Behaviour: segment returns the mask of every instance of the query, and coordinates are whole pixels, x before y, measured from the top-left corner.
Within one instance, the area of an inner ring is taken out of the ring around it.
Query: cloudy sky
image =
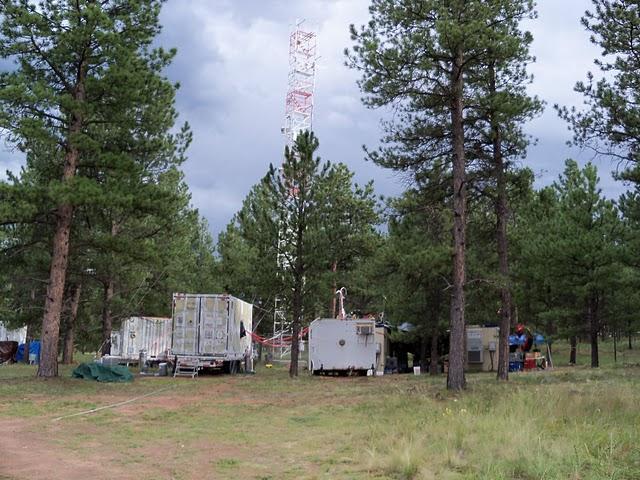
[[[343,49],[349,45],[348,24],[362,24],[368,20],[368,0],[168,0],[162,14],[163,32],[159,41],[164,46],[178,48],[178,56],[168,72],[169,77],[181,83],[177,104],[182,118],[192,125],[194,140],[184,167],[194,204],[208,220],[215,236],[239,208],[247,192],[265,174],[269,163],[280,163],[284,142],[281,132],[288,71],[288,35],[295,20],[306,18],[318,33],[320,58],[316,81],[316,101],[314,128],[320,140],[320,155],[325,159],[348,164],[361,183],[373,179],[380,194],[391,195],[401,192],[403,184],[394,174],[364,161],[362,145],[375,145],[380,135],[379,123],[382,112],[363,108],[355,82],[358,74],[344,67]],[[579,105],[581,99],[572,92],[573,83],[584,78],[598,52],[588,41],[588,35],[579,23],[580,16],[591,4],[590,0],[538,0],[539,18],[526,26],[534,33],[533,53],[538,60],[530,69],[536,78],[530,90],[548,103],[544,115],[530,124],[527,131],[539,140],[530,150],[526,164],[536,171],[538,185],[550,183],[562,171],[564,160],[569,157],[585,162],[591,159],[591,154],[566,147],[569,133],[552,108],[552,104]],[[625,188],[611,179],[609,173],[613,167],[607,160],[598,161],[604,193],[616,198]],[[17,169],[21,159],[5,150],[0,150],[0,170]]]

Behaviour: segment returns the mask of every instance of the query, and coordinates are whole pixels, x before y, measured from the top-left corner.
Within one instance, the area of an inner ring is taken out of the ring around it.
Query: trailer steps
[[[178,358],[176,364],[173,377],[188,377],[195,378],[198,374],[198,366],[199,364],[198,359],[190,358]]]

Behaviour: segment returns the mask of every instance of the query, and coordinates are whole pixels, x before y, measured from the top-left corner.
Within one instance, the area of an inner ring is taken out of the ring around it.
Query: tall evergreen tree
[[[525,269],[524,273],[540,289],[538,294],[546,297],[546,302],[540,302],[535,315],[544,322],[550,318],[555,322],[560,321],[560,333],[573,338],[584,333],[589,337],[591,345],[591,367],[599,367],[598,338],[604,325],[603,307],[620,267],[620,246],[621,224],[616,207],[613,202],[603,197],[598,185],[599,180],[596,169],[591,163],[580,169],[575,161],[568,160],[563,174],[553,186],[543,190],[538,198],[539,205],[532,208],[521,228],[520,237],[521,266]],[[531,290],[527,295],[534,296],[536,290]]]
[[[292,320],[292,338],[298,338],[304,319],[323,314],[330,310],[328,302],[335,277],[331,273],[332,265],[339,265],[341,278],[345,280],[347,272],[352,271],[360,259],[369,255],[376,237],[374,226],[377,221],[376,204],[371,184],[361,188],[352,183],[353,174],[342,164],[323,163],[314,155],[320,143],[312,132],[302,132],[291,147],[286,149],[284,162],[280,171],[272,166],[260,184],[253,188],[236,217],[219,239],[218,248],[221,258],[221,271],[232,292],[244,292],[262,305],[272,304],[275,297],[282,299],[287,314]],[[298,341],[292,343],[290,374],[294,378],[298,373]]]
[[[402,197],[391,202],[392,211],[389,221],[389,231],[388,236],[378,255],[373,280],[385,286],[384,293],[388,301],[387,307],[391,320],[400,319],[410,322],[417,326],[416,332],[421,342],[421,366],[434,375],[438,374],[439,352],[439,338],[447,331],[445,319],[448,309],[446,298],[449,286],[450,266],[450,244],[447,238],[447,234],[451,227],[451,218],[446,205],[442,200],[430,199],[433,203],[425,201],[425,196],[433,194],[418,190],[408,190]],[[429,365],[425,363],[428,351]]]
[[[587,11],[582,19],[582,24],[591,34],[590,41],[602,50],[602,57],[595,60],[595,64],[602,74],[602,78],[598,79],[592,72],[588,74],[586,82],[578,82],[575,87],[575,91],[583,95],[586,109],[582,110],[556,106],[562,118],[568,121],[574,135],[573,142],[578,145],[592,148],[596,153],[610,156],[622,163],[626,163],[624,171],[620,172],[620,177],[640,184],[640,37],[637,32],[640,28],[640,10],[637,0],[592,0],[593,10]]]
[[[514,160],[525,156],[529,140],[522,128],[523,124],[541,111],[542,105],[539,100],[528,95],[526,88],[531,79],[526,70],[526,65],[533,60],[529,54],[529,48],[532,38],[530,34],[519,30],[519,16],[511,19],[510,33],[503,44],[492,50],[488,59],[486,72],[479,73],[480,82],[477,89],[479,109],[479,116],[486,124],[478,130],[479,143],[476,152],[481,162],[485,163],[486,175],[492,188],[485,188],[484,193],[493,197],[496,222],[495,237],[498,259],[500,302],[500,336],[498,344],[498,366],[497,377],[501,380],[508,380],[509,350],[508,339],[512,322],[512,292],[509,262],[509,244],[507,232],[509,221],[509,183]],[[525,10],[531,15],[533,6],[531,1]]]
[[[370,154],[371,159],[382,166],[429,176],[434,165],[446,164],[452,173],[453,253],[449,366],[447,387],[456,391],[466,386],[465,372],[465,253],[467,210],[468,158],[466,152],[478,119],[471,112],[474,92],[478,87],[478,74],[502,46],[515,43],[513,25],[530,12],[532,2],[523,0],[464,1],[460,0],[373,0],[370,9],[371,21],[359,30],[352,26],[353,52],[347,51],[350,65],[362,72],[361,89],[366,95],[363,102],[370,107],[393,106],[396,112],[393,120],[385,124],[386,135],[383,139],[384,147]]]
[[[158,154],[151,159],[139,151],[159,150],[166,153],[181,148],[170,146],[181,141],[168,133],[177,117],[172,103],[175,86],[160,75],[175,53],[151,48],[151,44],[160,29],[158,19],[162,0],[127,1],[121,0],[93,1],[45,0],[36,5],[26,0],[3,0],[0,4],[0,56],[15,60],[17,69],[0,74],[0,125],[7,133],[7,138],[28,154],[45,153],[47,162],[54,173],[46,192],[54,207],[55,224],[52,237],[50,271],[42,323],[42,352],[38,375],[44,377],[56,376],[59,331],[74,214],[79,206],[110,198],[122,203],[135,201],[130,194],[123,197],[121,189],[110,193],[104,177],[115,171],[137,173],[133,178],[154,182],[154,173],[175,162],[176,156]],[[112,145],[106,139],[124,139]]]

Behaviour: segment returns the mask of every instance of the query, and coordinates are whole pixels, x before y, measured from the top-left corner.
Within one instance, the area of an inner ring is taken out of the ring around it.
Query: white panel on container
[[[358,327],[371,326],[372,332],[375,327],[375,321],[361,320],[318,319],[313,321],[310,326],[309,343],[309,359],[313,370],[346,370],[350,369],[363,370],[369,369],[376,364],[376,352],[377,346],[373,335],[358,335]]]
[[[252,328],[252,305],[229,295],[218,295],[174,294],[174,312],[172,353],[179,355],[200,355],[205,357],[214,356],[227,360],[241,360],[246,352],[251,352],[251,340],[248,334],[240,339],[240,322],[249,333]],[[188,299],[197,300],[199,307],[194,316],[190,309],[184,306]],[[194,326],[188,326],[190,318],[194,318]]]
[[[177,354],[192,355],[198,353],[198,321],[200,302],[198,296],[188,295],[175,296],[174,303],[174,316],[175,320],[174,325],[172,353]]]
[[[139,358],[140,350],[146,350],[148,358],[165,358],[170,347],[171,343],[171,325],[172,323],[170,318],[151,317],[131,317],[122,322],[120,329],[112,334],[111,354],[115,356],[121,356],[130,360],[135,360]]]
[[[14,341],[22,344],[26,342],[27,326],[21,328],[15,329],[9,329],[0,321],[0,341]]]
[[[200,332],[200,354],[207,355],[224,354],[226,351],[226,337],[227,303],[225,298],[218,296],[202,296],[201,303]]]

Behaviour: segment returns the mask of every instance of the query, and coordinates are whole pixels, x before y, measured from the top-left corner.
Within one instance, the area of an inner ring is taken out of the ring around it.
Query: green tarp
[[[72,375],[73,378],[80,378],[88,380],[96,380],[100,382],[128,382],[133,381],[133,376],[127,367],[118,365],[104,365],[96,363],[83,363],[74,369]]]

